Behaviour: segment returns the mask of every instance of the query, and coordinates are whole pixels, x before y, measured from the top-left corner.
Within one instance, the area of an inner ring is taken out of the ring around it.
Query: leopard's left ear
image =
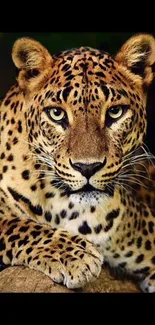
[[[140,34],[132,37],[125,43],[117,54],[115,58],[117,62],[125,67],[129,70],[134,74],[141,77],[142,83],[145,87],[150,86],[148,85],[152,82],[153,76],[153,71],[155,60],[155,40],[153,36],[148,34]]]
[[[20,88],[26,93],[33,92],[34,89],[39,89],[44,81],[45,81],[51,72],[51,68],[53,60],[47,49],[38,42],[32,39],[28,38],[22,38],[17,40],[14,44],[12,51],[12,58],[15,65],[19,71],[18,78],[18,83]]]

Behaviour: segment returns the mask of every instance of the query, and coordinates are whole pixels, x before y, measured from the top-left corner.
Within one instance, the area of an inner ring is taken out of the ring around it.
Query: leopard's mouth
[[[89,183],[89,182],[79,189],[77,190],[73,190],[69,185],[62,182],[62,190],[63,194],[69,197],[72,196],[76,195],[76,197],[81,197],[92,198],[98,196],[98,197],[106,195],[111,196],[113,196],[114,188],[114,184],[112,181],[109,188],[108,184],[107,186],[106,184],[103,190],[95,188],[95,187],[90,184]],[[55,187],[58,188],[60,187],[60,181],[59,183],[55,180],[50,183]]]
[[[73,190],[75,191],[71,190],[70,193],[71,194],[75,194],[79,193],[80,194],[84,193],[97,192],[104,192],[95,188],[91,185],[88,183],[81,188],[77,190]]]
[[[111,184],[110,191],[108,186],[104,186],[106,187],[102,190],[98,189],[94,187],[88,183],[81,188],[82,189],[74,190],[76,191],[71,190],[68,192],[69,196],[74,194],[78,194],[84,196],[90,195],[91,196],[96,195],[94,194],[101,195],[106,194],[110,196],[111,196],[114,189],[114,184]]]

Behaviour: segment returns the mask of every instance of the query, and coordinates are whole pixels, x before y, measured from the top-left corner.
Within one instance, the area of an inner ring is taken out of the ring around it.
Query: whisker
[[[121,179],[125,181],[127,180],[128,181],[141,186],[146,188],[150,188],[147,186],[143,183],[135,178],[132,177],[128,178],[129,177],[125,178],[122,177]]]

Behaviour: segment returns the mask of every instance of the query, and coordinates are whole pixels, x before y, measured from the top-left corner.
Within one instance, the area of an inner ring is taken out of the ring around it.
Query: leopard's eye
[[[110,108],[109,108],[107,112],[107,114],[110,118],[115,119],[117,119],[121,117],[123,113],[123,107],[121,106],[115,106]]]
[[[47,107],[44,109],[48,117],[55,122],[60,123],[64,121],[64,119],[68,118],[67,117],[66,112],[62,109],[58,107]]]
[[[113,106],[108,109],[106,113],[106,125],[109,127],[118,120],[126,113],[129,108],[129,105],[120,105],[116,106]]]
[[[62,108],[58,107],[54,107],[48,106],[50,107],[45,107],[44,110],[46,113],[49,119],[56,123],[60,125],[65,129],[69,127],[69,123],[68,119],[67,114]]]
[[[63,120],[65,116],[65,112],[60,108],[54,107],[56,108],[49,108],[47,109],[49,118],[50,118],[55,121],[57,122],[58,120],[59,122]]]

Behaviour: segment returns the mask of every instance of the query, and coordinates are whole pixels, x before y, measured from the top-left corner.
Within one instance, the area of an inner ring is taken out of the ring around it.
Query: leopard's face
[[[16,42],[13,48],[13,61],[19,70],[18,83],[25,102],[22,110],[24,114],[25,138],[29,143],[29,155],[39,162],[37,171],[40,179],[48,180],[48,183],[63,195],[71,197],[73,202],[93,204],[100,202],[113,193],[117,178],[123,169],[124,161],[132,151],[141,145],[146,131],[146,105],[147,89],[153,77],[152,66],[154,59],[154,38],[149,35],[139,35],[132,38],[125,44],[114,58],[104,52],[85,47],[78,49],[63,52],[52,57],[41,44],[33,40],[27,39],[21,39]]]
[[[27,118],[27,126],[29,134],[29,142],[32,144],[31,149],[37,157],[42,166],[42,170],[47,169],[45,175],[50,178],[53,186],[65,191],[74,200],[80,202],[84,201],[89,202],[104,198],[111,193],[118,175],[121,171],[125,155],[140,145],[142,142],[146,127],[145,97],[140,87],[135,83],[135,76],[131,74],[128,76],[124,68],[119,65],[112,57],[105,53],[86,48],[82,48],[78,50],[63,53],[59,56],[54,58],[51,76],[43,83],[39,92],[30,93],[26,104],[28,109]]]

